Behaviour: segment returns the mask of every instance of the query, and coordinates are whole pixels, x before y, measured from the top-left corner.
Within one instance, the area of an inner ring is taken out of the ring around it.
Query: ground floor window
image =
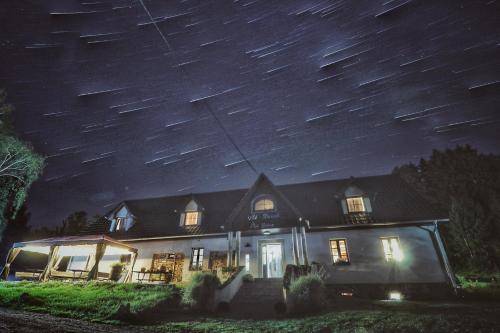
[[[349,258],[347,250],[346,240],[344,239],[332,239],[334,240],[330,240],[330,247],[332,258],[333,265],[334,264],[348,264],[349,262]]]
[[[397,237],[385,237],[381,238],[383,248],[386,261],[401,261],[403,258],[403,254],[400,247],[399,238]]]
[[[192,270],[201,270],[203,265],[203,261],[204,249],[202,248],[193,248],[192,251],[191,261],[190,268]]]
[[[184,253],[155,253],[153,257],[151,269],[152,272],[164,271],[172,273],[172,282],[178,282],[182,281],[183,269],[184,257]],[[159,278],[159,276],[151,273],[151,279]],[[145,266],[140,269],[145,272],[148,270]]]

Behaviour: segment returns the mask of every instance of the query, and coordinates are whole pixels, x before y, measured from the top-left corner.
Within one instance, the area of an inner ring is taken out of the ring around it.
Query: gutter
[[[121,239],[118,241],[123,242],[145,241],[166,240],[172,239],[173,240],[177,239],[196,238],[205,238],[227,236],[227,233],[213,233],[211,234],[189,235],[170,236],[150,237],[141,238],[125,239]]]
[[[400,226],[398,227],[410,226],[431,225],[435,223],[435,222],[440,223],[445,223],[449,222],[449,219],[434,219],[430,220],[426,220],[410,221],[406,222],[402,221],[398,221],[378,223],[356,224],[337,225],[327,226],[311,226],[307,229],[313,231],[332,230],[347,229],[368,228],[379,227],[389,227]]]

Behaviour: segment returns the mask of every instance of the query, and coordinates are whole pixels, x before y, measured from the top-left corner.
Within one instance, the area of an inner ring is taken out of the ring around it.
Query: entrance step
[[[230,305],[232,317],[241,318],[272,318],[277,316],[274,307],[276,303],[283,302],[283,280],[280,278],[261,278],[253,280],[255,282],[247,282],[243,283],[240,289],[234,297]]]

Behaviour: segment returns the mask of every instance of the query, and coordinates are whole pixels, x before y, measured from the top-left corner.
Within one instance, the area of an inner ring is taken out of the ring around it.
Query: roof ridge
[[[144,198],[128,199],[121,201],[118,203],[135,202],[147,200],[161,199],[174,198],[189,197],[193,197],[199,195],[218,194],[230,192],[243,191],[249,191],[253,185],[257,180],[250,186],[245,188],[238,188],[226,190],[216,191],[196,192],[192,192],[180,195],[171,195],[159,196]],[[323,183],[348,181],[353,179],[356,180],[363,180],[371,178],[375,178],[396,177],[400,178],[398,175],[390,173],[392,174],[370,175],[372,176],[354,177],[352,176],[344,178],[336,179],[323,180],[310,182],[303,182],[284,184],[279,185],[273,184],[277,189],[284,187],[303,185],[311,185]]]

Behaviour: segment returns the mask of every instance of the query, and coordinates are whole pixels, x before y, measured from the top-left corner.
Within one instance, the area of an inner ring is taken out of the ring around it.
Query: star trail
[[[0,87],[8,90],[8,102],[16,106],[15,123],[17,133],[48,158],[43,177],[33,185],[28,201],[34,225],[55,225],[75,210],[85,210],[90,214],[103,213],[121,200],[249,187],[261,171],[277,184],[389,173],[395,166],[425,157],[433,150],[467,143],[485,152],[500,153],[500,6],[498,1],[420,1],[416,0],[368,1],[319,0],[275,1],[268,0],[222,1],[99,0],[93,1],[59,0],[37,1],[7,0],[0,10]]]

